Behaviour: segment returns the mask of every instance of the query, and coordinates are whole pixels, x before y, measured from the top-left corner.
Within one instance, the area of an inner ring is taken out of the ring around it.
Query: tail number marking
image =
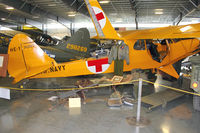
[[[19,48],[21,47],[12,47],[11,49],[10,47],[10,52],[14,52],[22,50]]]
[[[80,45],[70,44],[68,43],[66,47],[68,49],[70,49],[82,52],[87,52],[87,47],[79,46]]]

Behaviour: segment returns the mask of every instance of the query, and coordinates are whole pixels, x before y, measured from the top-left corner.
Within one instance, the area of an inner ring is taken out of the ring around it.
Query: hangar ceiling
[[[104,11],[105,11],[112,23],[135,24],[135,20],[137,20],[139,24],[144,23],[148,24],[149,23],[164,24],[162,23],[176,24],[182,19],[187,22],[199,22],[200,10],[199,12],[200,4],[200,0],[110,0],[106,2],[108,0],[100,0],[98,1],[105,1],[101,5]],[[75,14],[83,14],[88,16],[87,10],[83,0],[0,0],[0,23],[1,25],[19,26],[23,24],[30,24],[38,27],[44,30],[44,24],[50,23],[52,20],[56,21],[69,28],[70,28],[69,23],[74,23],[75,18],[76,18]],[[5,9],[9,7],[13,7],[15,9]],[[84,21],[83,19],[79,21]]]

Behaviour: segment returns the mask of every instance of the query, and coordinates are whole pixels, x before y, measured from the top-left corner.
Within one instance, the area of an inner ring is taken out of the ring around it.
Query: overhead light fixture
[[[72,17],[76,16],[76,14],[70,14],[67,16]]]
[[[157,23],[161,21],[158,20],[154,20],[151,22]]]
[[[49,4],[46,6],[56,6],[56,4]]]
[[[118,14],[116,13],[111,13],[108,15],[116,16]]]
[[[122,19],[118,19],[114,22],[118,23],[123,22]]]
[[[70,14],[67,16],[73,17],[76,15],[74,14]]]
[[[6,20],[6,18],[1,18],[1,20]]]
[[[67,12],[67,13],[69,17],[73,17],[76,16],[76,12],[74,11],[69,11],[71,12]]]
[[[157,11],[163,11],[163,9],[154,9]]]
[[[110,2],[111,1],[106,0],[102,0],[98,2],[101,4],[106,4]]]
[[[156,11],[155,14],[160,15],[164,13],[161,11]]]
[[[39,18],[39,16],[33,16],[33,18]]]
[[[118,23],[121,23],[123,21],[120,20],[118,20],[114,22]]]
[[[7,10],[14,10],[14,8],[12,7],[6,7]]]

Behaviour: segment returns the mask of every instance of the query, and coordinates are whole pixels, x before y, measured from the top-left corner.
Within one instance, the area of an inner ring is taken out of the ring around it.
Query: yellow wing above
[[[159,39],[176,38],[196,38],[200,37],[200,23],[196,24],[194,24],[179,26],[172,26],[159,28],[143,30],[136,30],[121,32],[119,33],[121,37],[122,37],[129,40],[136,39]]]

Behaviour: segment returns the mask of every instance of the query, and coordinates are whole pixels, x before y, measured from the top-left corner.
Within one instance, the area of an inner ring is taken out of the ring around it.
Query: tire
[[[200,96],[193,95],[193,108],[198,111],[200,111]]]

